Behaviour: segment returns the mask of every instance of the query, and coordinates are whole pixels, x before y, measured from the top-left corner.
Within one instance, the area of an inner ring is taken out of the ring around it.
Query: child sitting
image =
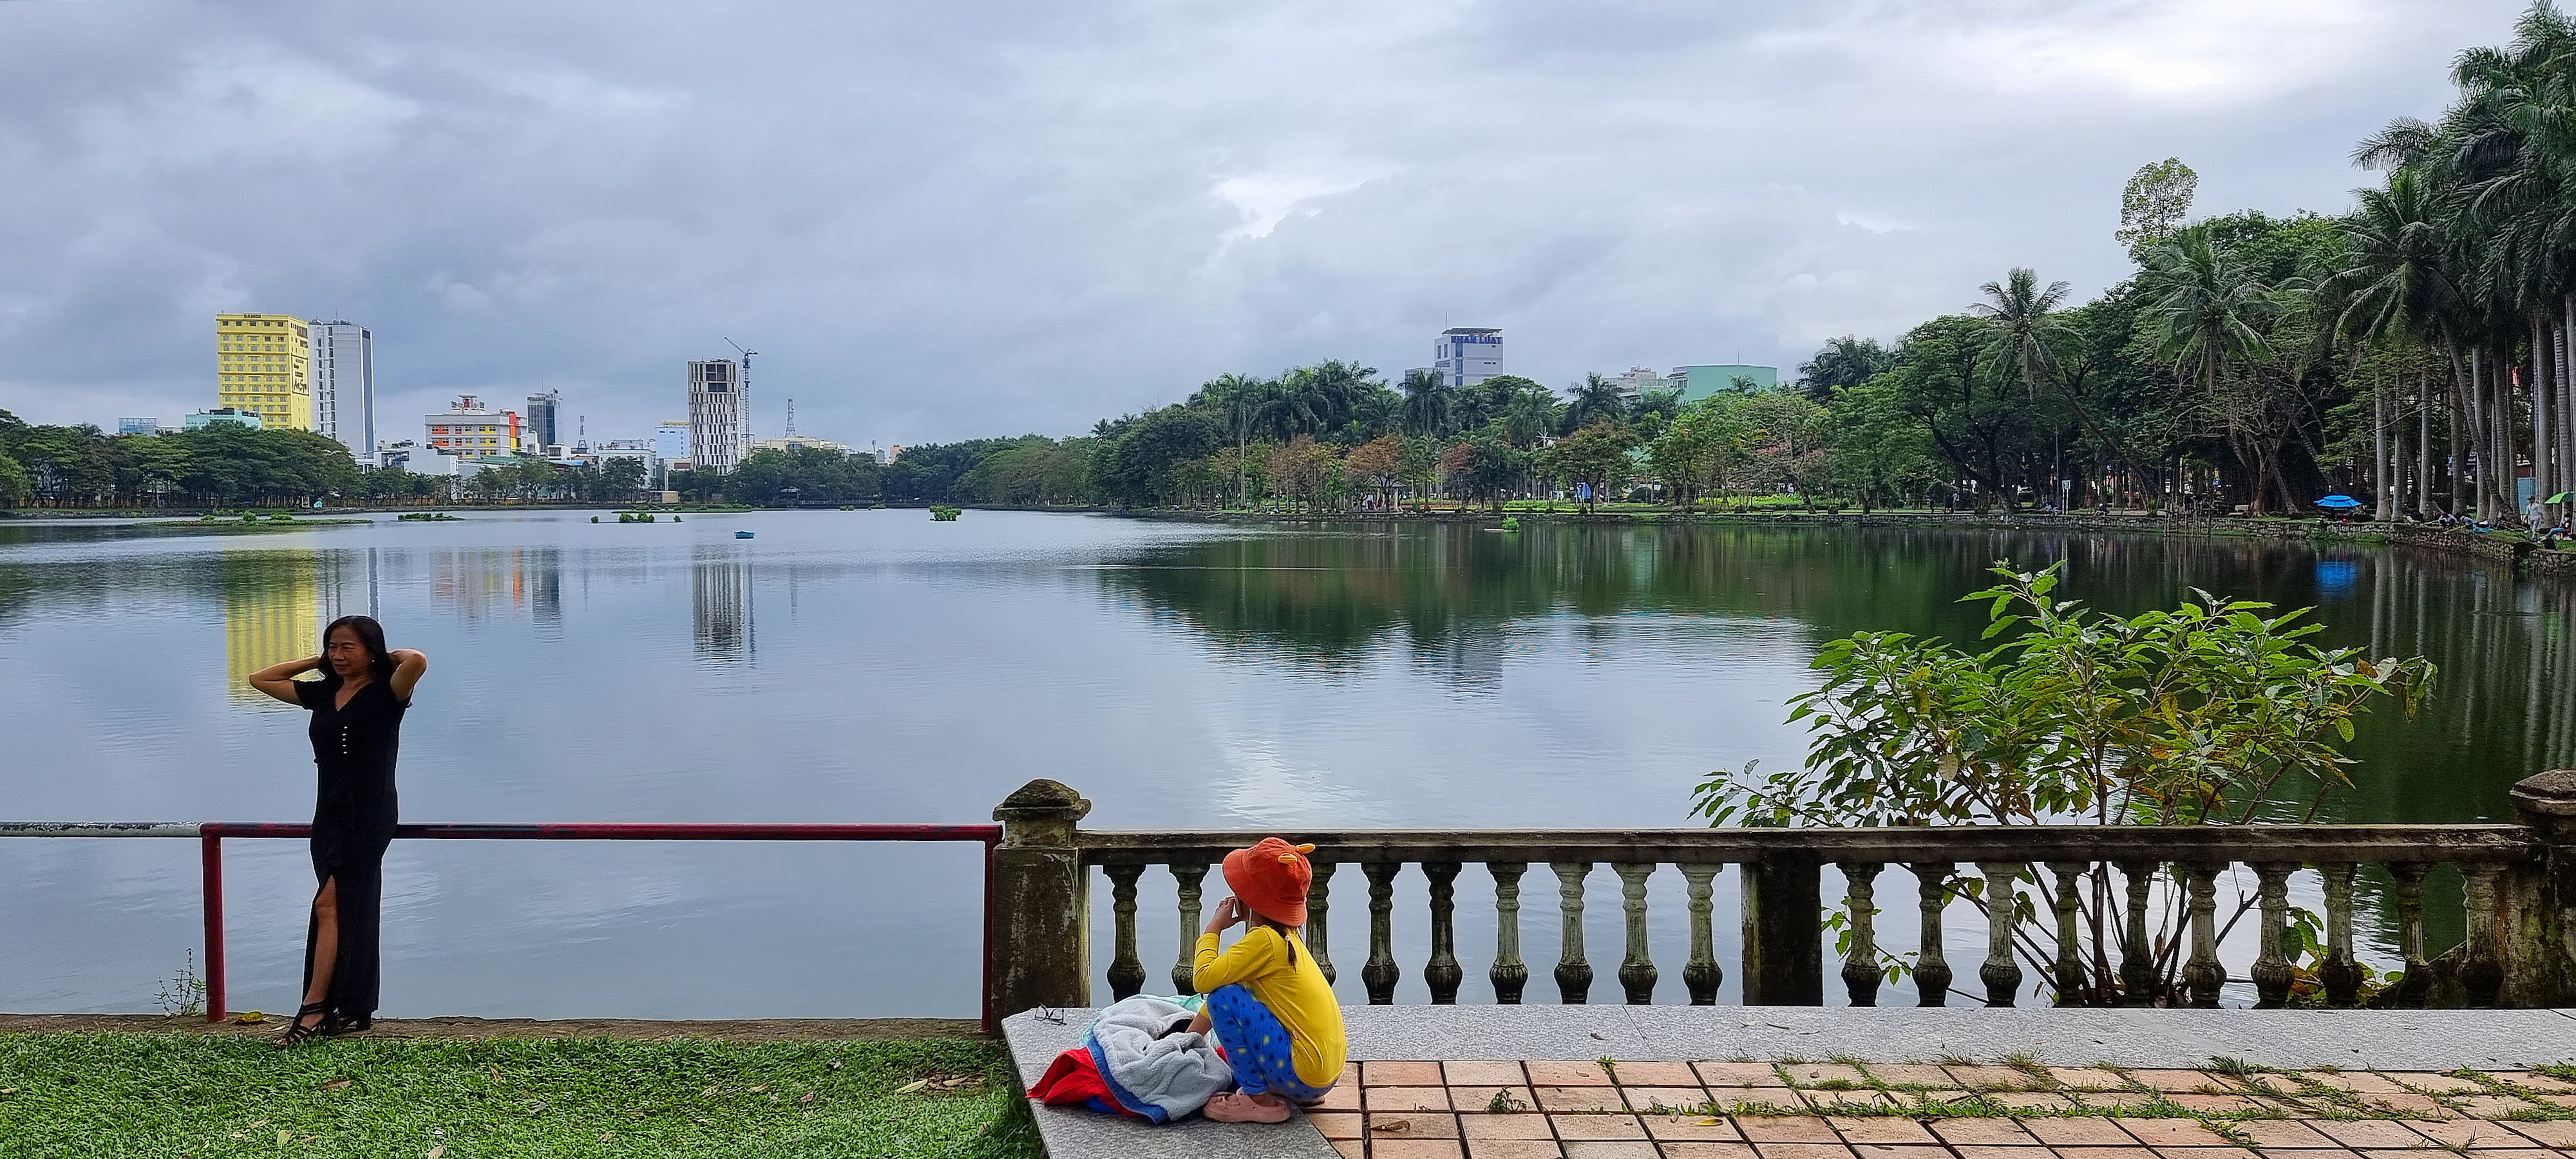
[[[1190,1029],[1204,1034],[1212,1025],[1235,1075],[1240,1091],[1217,1095],[1206,1104],[1204,1115],[1217,1121],[1279,1123],[1290,1118],[1290,1102],[1311,1103],[1324,1097],[1342,1075],[1347,1047],[1342,1019],[1331,986],[1294,931],[1304,924],[1311,867],[1304,855],[1314,849],[1273,837],[1227,855],[1222,870],[1233,895],[1218,901],[1195,950],[1194,987],[1208,999]],[[1247,931],[1231,948],[1219,953],[1219,933],[1241,920]]]

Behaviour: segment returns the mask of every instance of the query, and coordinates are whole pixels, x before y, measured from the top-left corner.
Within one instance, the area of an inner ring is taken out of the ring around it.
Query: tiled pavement
[[[2576,1084],[2535,1072],[2315,1072],[2234,1074],[2195,1070],[2120,1070],[2019,1064],[1500,1061],[1367,1061],[1307,1117],[1342,1156],[1359,1159],[2228,1159],[2253,1151],[2299,1159],[2353,1159],[2446,1149],[2509,1159],[2576,1153]]]
[[[1345,1007],[1354,1062],[1326,1103],[1285,1126],[1237,1126],[1196,1119],[1154,1128],[1071,1109],[1034,1109],[1051,1159],[1520,1159],[2251,1159],[2253,1152],[2310,1159],[2419,1157],[2438,1148],[2500,1159],[2576,1154],[2576,1084],[2539,1072],[2576,1057],[2576,1012],[1752,1008],[1516,1006],[1510,1007]],[[1036,1010],[1006,1018],[1003,1028],[1023,1083],[1035,1080],[1056,1053],[1078,1042],[1091,1010]],[[2216,1056],[2242,1061],[2224,1073],[2200,1069]]]

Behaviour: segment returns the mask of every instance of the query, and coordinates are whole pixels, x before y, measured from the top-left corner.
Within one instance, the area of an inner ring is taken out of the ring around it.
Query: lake
[[[1538,525],[1510,535],[1470,527],[1371,524],[1234,526],[1067,514],[807,511],[712,516],[634,526],[558,511],[219,535],[190,526],[0,520],[0,819],[297,821],[311,817],[313,780],[303,712],[249,691],[245,671],[312,651],[322,621],[369,610],[434,661],[406,725],[400,776],[405,821],[982,821],[1011,788],[1044,775],[1085,792],[1095,828],[1636,827],[1686,825],[1690,787],[1714,769],[1800,760],[1803,734],[1782,719],[1821,641],[1871,627],[1975,637],[1984,609],[1957,604],[1993,560],[2070,561],[2066,593],[2121,612],[2174,602],[2191,587],[2318,608],[2329,641],[2432,656],[2443,674],[2421,719],[2382,710],[2355,745],[2364,762],[2336,820],[2441,822],[2509,818],[2508,785],[2570,756],[2570,592],[2490,564],[2363,548],[1957,530]],[[980,899],[976,847],[404,841],[387,858],[386,1015],[689,1017],[971,1015]],[[185,840],[0,840],[0,1011],[147,1011],[199,940],[197,848]],[[233,1007],[292,1010],[311,875],[301,841],[227,841]],[[1476,866],[1458,881],[1465,1000],[1487,1000],[1491,886]],[[1616,1001],[1617,883],[1604,866],[1592,878],[1593,1000]],[[1662,1001],[1681,1001],[1680,877],[1667,867],[1652,887]],[[1408,868],[1398,888],[1400,1001],[1423,1001],[1422,878]],[[1349,873],[1333,906],[1342,991],[1355,1002],[1366,933],[1361,879]],[[1167,875],[1143,889],[1148,991],[1164,990],[1177,939]],[[1532,1000],[1552,999],[1555,914],[1534,898],[1523,916]],[[1886,944],[1910,948],[1909,876],[1880,880]],[[1983,928],[1954,921],[1952,958],[1972,988]],[[1735,995],[1732,872],[1720,886],[1721,957]],[[2435,885],[2435,945],[2457,937],[2457,894]]]

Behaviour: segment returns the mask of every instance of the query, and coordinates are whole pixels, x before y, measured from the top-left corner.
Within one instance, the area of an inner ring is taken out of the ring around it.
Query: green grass
[[[405,1159],[562,1156],[952,1156],[1036,1159],[1038,1144],[998,1046],[967,1040],[720,1043],[704,1040],[517,1039],[465,1040],[346,1039],[283,1052],[258,1039],[104,1032],[100,1034],[0,1034],[0,1158],[50,1157],[385,1156]]]

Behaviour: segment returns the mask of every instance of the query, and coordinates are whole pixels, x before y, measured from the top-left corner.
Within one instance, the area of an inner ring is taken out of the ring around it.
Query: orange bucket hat
[[[1256,914],[1291,927],[1302,926],[1307,918],[1306,896],[1312,877],[1311,867],[1305,855],[1315,848],[1312,844],[1293,845],[1278,837],[1269,837],[1248,848],[1227,853],[1222,864],[1224,878],[1236,898]]]

